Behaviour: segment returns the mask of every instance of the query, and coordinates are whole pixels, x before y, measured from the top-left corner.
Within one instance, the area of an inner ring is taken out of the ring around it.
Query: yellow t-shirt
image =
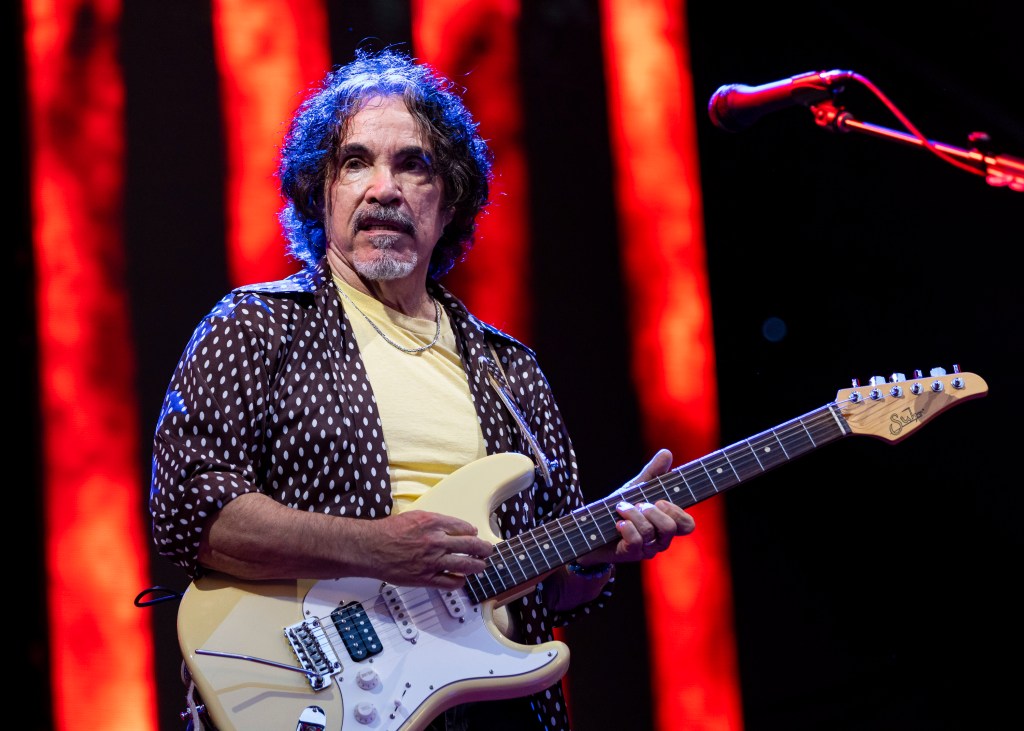
[[[435,346],[416,354],[404,353],[386,341],[367,320],[371,320],[390,340],[406,348],[419,348],[431,342],[436,331],[436,321],[409,317],[386,306],[374,298],[351,287],[335,276],[335,284],[352,300],[339,296],[353,328],[381,418],[388,455],[395,513],[407,508],[431,487],[460,467],[484,456],[486,451],[482,433],[453,331],[446,312],[441,308],[441,334]]]

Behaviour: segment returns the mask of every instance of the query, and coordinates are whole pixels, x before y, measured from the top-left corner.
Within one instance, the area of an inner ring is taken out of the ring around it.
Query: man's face
[[[328,246],[365,279],[375,281],[402,279],[416,274],[425,279],[432,251],[453,214],[442,206],[443,192],[441,179],[433,174],[432,151],[400,96],[373,97],[351,118],[347,135],[339,151],[338,174],[328,190],[329,211],[327,224]]]

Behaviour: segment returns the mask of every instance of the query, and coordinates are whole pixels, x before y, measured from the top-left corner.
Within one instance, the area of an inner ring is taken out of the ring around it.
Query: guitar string
[[[660,476],[598,503],[609,511],[608,517],[617,519],[617,515],[609,509],[626,494],[645,495],[645,489],[656,485],[660,490],[668,492],[666,488],[676,488],[681,481],[693,498],[698,502],[723,492],[715,484],[713,476],[707,473],[708,481],[712,491],[698,498],[685,480],[686,467],[693,471],[699,466],[707,472],[707,462],[712,459],[722,459],[734,471],[739,482],[745,481],[785,463],[772,464],[766,470],[750,441],[761,439],[772,441],[779,441],[787,462],[804,454],[807,450],[802,451],[792,456],[786,455],[785,445],[781,444],[782,440],[804,431],[810,439],[812,448],[825,445],[836,439],[851,434],[841,428],[835,416],[835,409],[842,404],[854,402],[851,397],[837,402],[833,402],[802,416],[723,448],[706,456],[675,469],[669,474]],[[565,533],[564,522],[576,522],[575,516],[566,516],[556,520],[565,540],[552,539],[546,525],[542,525],[560,562],[565,560],[559,547],[573,549],[573,542]],[[745,459],[748,467],[751,463],[745,452],[750,452],[758,466],[757,470],[747,477],[741,476],[737,467],[745,466],[736,459]],[[828,432],[834,433],[836,427],[840,429],[840,434],[820,444],[817,443],[825,432],[823,426],[828,426]],[[493,565],[494,556],[504,564],[509,562],[497,550],[490,558],[492,571],[500,568]],[[535,529],[515,538],[522,544],[524,535],[533,535],[536,547],[541,547]],[[526,554],[536,572],[538,568],[529,549]],[[558,564],[553,565],[545,559],[548,570]],[[517,564],[523,561],[512,552]],[[588,505],[588,512],[593,513],[593,507]],[[814,439],[815,434],[819,435],[819,440]],[[733,455],[728,454],[730,449],[734,451]],[[525,569],[521,569],[524,575],[527,575]],[[734,485],[730,485],[723,489],[728,489]],[[506,545],[511,541],[504,541]],[[543,555],[543,551],[537,555]]]
[[[656,478],[595,504],[604,507],[612,521],[619,519],[612,509],[622,497],[633,496],[649,499],[649,489],[656,488],[669,500],[668,488],[675,489],[682,483],[696,503],[711,497],[790,461],[812,450],[854,433],[847,422],[838,412],[842,405],[858,402],[848,398],[828,404],[803,416],[735,443]],[[720,467],[726,465],[735,473],[736,481],[719,489],[714,478],[707,470],[709,464],[713,466],[717,461]],[[782,448],[784,461],[771,461],[767,467],[763,464],[754,443],[761,449],[777,441]],[[803,448],[791,455],[786,454],[786,442],[796,435],[800,435],[802,443],[809,439],[809,448]],[[697,481],[706,483],[699,496],[695,494],[686,478],[700,477],[701,470],[705,471],[707,479]],[[575,516],[564,516],[556,521],[575,522]],[[568,544],[558,543],[554,548],[567,545],[572,548],[571,539]],[[848,425],[844,429],[840,422]],[[593,506],[587,506],[591,513]],[[756,469],[751,469],[756,462]]]
[[[566,562],[563,553],[574,553],[573,541],[566,533],[565,523],[577,523],[577,516],[565,516],[554,521],[562,537],[552,536],[549,523],[500,544],[507,547],[514,541],[522,545],[531,564],[532,576],[522,567],[523,561],[514,550],[509,550],[514,560],[513,564],[499,550],[489,557],[491,565],[489,570],[496,571],[499,567],[492,563],[497,560],[504,564],[509,574],[514,574],[514,565],[518,565],[524,577],[533,578]],[[686,486],[692,497],[696,497],[686,482],[683,473],[688,468],[699,473],[698,467],[712,458],[723,459],[730,464],[735,461],[728,458],[727,449],[741,446],[738,442],[674,470],[680,474],[658,476],[652,480],[596,504],[605,507],[611,520],[618,520],[618,514],[611,509],[624,495],[634,493],[643,496],[647,488],[656,487],[661,491],[676,487],[681,482]],[[820,437],[822,430],[819,421],[836,427],[829,404],[817,410],[786,424],[750,437],[745,442],[747,451],[754,453],[749,441],[761,438],[769,440],[784,439],[801,432],[813,430]],[[551,552],[543,548],[539,537],[541,533],[546,533],[547,542],[552,548],[558,560],[553,563],[546,558],[542,559],[546,567],[539,572],[534,556],[550,556]],[[711,488],[707,498],[720,493],[709,474],[708,481]],[[374,596],[360,600],[361,604],[375,600]],[[531,549],[526,543],[531,537],[535,546]],[[759,464],[758,470],[753,476],[765,471]],[[501,591],[512,587],[501,585]],[[593,506],[588,512],[593,513]],[[598,516],[594,521],[601,521]]]
[[[663,475],[603,501],[603,505],[608,514],[604,517],[614,523],[619,517],[611,507],[624,497],[635,494],[646,499],[651,488],[665,493],[666,499],[672,499],[667,489],[677,487],[680,480],[692,497],[697,498],[684,477],[688,467],[695,477],[703,470],[711,489],[704,497],[710,497],[784,463],[773,464],[766,469],[756,454],[752,441],[778,442],[785,453],[785,447],[782,442],[801,432],[809,439],[811,447],[821,446],[848,434],[839,425],[834,414],[834,404],[830,404],[792,421],[724,448],[675,470],[679,474]],[[589,549],[590,543],[579,526],[579,515],[572,515],[553,520],[563,537],[553,536],[549,523],[515,538],[516,542],[523,547],[536,573],[537,567],[531,555],[543,556],[548,569],[566,563],[564,552],[576,555],[577,548],[573,543],[579,543]],[[737,481],[720,489],[708,469],[708,463],[712,460],[723,461],[733,471]],[[490,568],[478,576],[496,573],[500,582],[500,567],[493,564],[496,559],[507,565],[508,561],[497,551],[497,557],[489,557]],[[554,564],[546,558],[552,553],[542,547],[540,537],[542,531],[546,538],[544,545],[550,545],[557,560]],[[571,524],[573,533],[579,532],[584,541],[574,541],[566,530],[566,524]],[[757,470],[745,477],[740,472],[746,473],[756,461]],[[805,449],[791,456],[786,456],[787,461],[809,451]],[[819,444],[823,437],[835,434],[838,428],[839,434]],[[534,544],[533,550],[524,544],[532,537]],[[606,526],[608,535],[615,535],[610,526]],[[514,570],[508,566],[508,574],[514,577]],[[509,588],[502,581],[501,591]],[[593,508],[588,506],[588,514],[593,515]],[[520,571],[526,576],[525,569],[520,565]],[[521,564],[522,560],[516,557],[516,563]],[[828,433],[822,430],[828,426]],[[815,433],[820,439],[814,439]],[[596,521],[601,523],[601,516]]]
[[[648,496],[652,490],[666,493],[666,499],[670,499],[667,489],[677,487],[681,481],[692,495],[692,491],[685,479],[686,468],[698,475],[701,469],[706,470],[706,463],[713,458],[720,460],[736,469],[737,475],[744,466],[738,461],[737,456],[745,458],[748,465],[758,463],[757,471],[753,473],[752,477],[767,471],[756,458],[751,442],[760,436],[769,441],[785,440],[800,432],[811,431],[818,436],[820,442],[823,432],[822,425],[827,425],[833,433],[838,427],[828,406],[801,418],[804,423],[781,425],[774,430],[750,437],[745,443],[739,442],[674,470],[677,474],[665,474],[588,507],[588,513],[592,515],[594,505],[606,508],[608,518],[616,521],[620,518],[612,508],[626,495]],[[564,540],[550,535],[548,530],[552,548],[560,561],[564,559],[563,550],[568,548],[572,549],[574,541],[566,535]],[[562,534],[566,533],[565,525],[578,523],[578,516],[575,514],[554,520]],[[712,488],[712,492],[707,493],[707,498],[721,492],[714,483],[709,473],[706,481]],[[532,531],[515,538],[522,544],[523,537],[530,535]],[[539,541],[534,535],[535,548],[541,548]],[[540,549],[541,556],[552,552]],[[729,449],[734,449],[732,457],[728,453]],[[745,456],[744,451],[750,451],[750,457]],[[739,477],[741,482],[751,477]],[[550,562],[545,561],[549,568],[554,567]],[[589,544],[588,539],[584,538],[583,543]],[[593,519],[600,522],[601,516]],[[737,455],[735,448],[741,448]],[[573,533],[578,529],[574,526]]]
[[[405,587],[403,592],[404,608],[409,621],[422,633],[417,635],[417,644],[425,638],[432,638],[429,632],[441,625],[443,618],[450,615],[443,605],[446,590],[429,587]],[[371,613],[367,611],[366,616],[375,630],[375,634],[384,648],[394,642],[407,642],[406,634],[390,614],[381,616],[392,620],[383,631],[379,630]],[[319,618],[321,629],[330,641],[339,659],[343,659],[343,653],[354,662],[360,662],[347,654],[347,646],[342,632],[329,616]],[[359,602],[364,609],[367,603],[375,603],[378,597],[369,597]],[[439,610],[435,605],[435,598],[442,605]],[[419,595],[411,601],[410,595]],[[431,591],[437,596],[432,596]]]
[[[813,448],[823,446],[851,433],[842,429],[836,419],[835,410],[840,404],[830,404],[783,425],[743,440],[674,470],[674,474],[663,475],[607,499],[601,503],[608,513],[605,517],[613,522],[619,519],[612,509],[622,497],[638,496],[648,500],[657,498],[652,493],[664,492],[667,499],[671,499],[669,489],[678,488],[681,482],[693,498],[697,498],[686,478],[700,477],[706,483],[699,500],[714,496],[742,482],[764,473],[786,462],[771,464],[766,468],[757,454],[756,443],[767,445],[778,441],[785,455],[785,441],[790,440],[796,435],[801,435],[801,441]],[[730,484],[719,488],[708,469],[709,463],[712,467],[717,461],[719,470],[726,465],[734,472],[735,482],[729,477]],[[559,548],[572,547],[574,542],[569,538],[565,541],[556,541],[554,547],[556,553],[560,553]],[[809,451],[804,449],[784,458],[787,462]],[[576,522],[576,516],[567,516],[552,522]],[[593,507],[588,505],[588,512],[593,513]],[[560,525],[561,531],[565,532],[564,525]],[[706,480],[699,474],[705,472]],[[756,462],[757,467],[751,470]]]
[[[745,442],[747,448],[753,455],[753,448],[750,442],[761,437],[769,440],[773,438],[781,440],[801,431],[805,431],[811,440],[811,446],[816,447],[815,432],[820,438],[823,432],[821,427],[826,424],[832,427],[838,427],[832,409],[832,404],[779,427],[748,438]],[[429,592],[437,592],[438,598],[442,600],[442,590],[421,587],[417,590],[422,593],[422,598],[418,601],[410,602],[408,592],[405,592],[405,609],[412,622],[424,633],[422,639],[431,638],[430,630],[439,626],[444,615],[435,608]],[[558,528],[563,538],[553,537],[547,523],[523,535],[534,538],[535,548],[541,548],[539,536],[541,532],[545,534],[550,544],[554,549],[560,563],[564,563],[564,557],[559,549],[559,545],[574,552],[573,542],[566,532],[560,518]],[[728,450],[741,445],[737,443],[683,466],[680,470],[687,467],[696,472],[695,465],[699,465],[706,472],[713,491],[708,497],[712,496],[718,492],[713,480],[704,463],[713,458],[718,459],[725,459],[727,463],[732,464],[733,460],[728,456]],[[396,622],[379,632],[374,624],[376,634],[382,645],[393,641],[406,642],[405,632],[401,632]],[[660,489],[665,490],[665,483],[669,481],[665,476],[659,476],[655,479],[634,487],[629,492],[636,492],[641,495],[645,494],[645,490],[657,483]],[[509,574],[513,573],[511,566],[521,564],[521,559],[512,551],[514,561],[511,565],[507,558],[502,557],[500,547],[492,556],[496,555],[508,568]],[[335,627],[332,622],[328,622],[325,626],[332,629],[325,630],[329,640],[332,633],[340,644],[344,647],[344,641],[339,630]],[[612,514],[610,510],[612,503],[617,501],[607,501],[605,506],[609,511],[609,518],[614,520],[617,516]],[[525,554],[529,557],[534,571],[538,570],[528,549]],[[741,478],[737,470],[737,476],[740,482],[751,478]],[[758,460],[759,471],[766,471]],[[527,576],[525,569],[520,565],[520,569],[524,576]],[[362,601],[377,601],[373,597]],[[847,435],[841,428],[840,436]],[[588,512],[593,513],[592,507],[588,506]],[[834,433],[835,429],[830,427],[829,432]],[[491,570],[498,569],[492,563]],[[372,617],[367,616],[373,625]],[[801,452],[794,456],[799,456],[805,452]],[[503,544],[508,547],[508,540]],[[831,443],[832,439],[823,443]],[[787,461],[793,458],[787,456]],[[421,639],[418,634],[417,641]],[[771,467],[780,466],[776,464]],[[759,474],[755,472],[753,476]],[[683,480],[685,485],[685,476]]]
[[[495,559],[504,564],[509,574],[514,576],[514,567],[518,566],[524,577],[534,578],[538,569],[534,556],[542,557],[547,569],[566,563],[564,554],[574,553],[573,541],[566,531],[566,523],[564,518],[553,522],[557,523],[556,535],[552,535],[550,524],[545,524],[534,530],[516,537],[516,542],[522,546],[533,570],[531,577],[524,566],[522,558],[511,547],[509,540],[498,545],[505,547],[513,560],[502,554],[501,547],[492,555],[490,571],[494,571],[499,568],[492,563]],[[749,438],[747,448],[751,450],[749,442],[760,437],[767,439],[784,439],[805,430],[821,433],[821,426],[816,422],[824,420],[827,424],[833,417],[825,406],[816,413],[803,417],[796,422]],[[635,492],[642,495],[650,488],[655,486],[663,491],[673,483],[679,481],[679,477],[660,476],[653,480],[630,489],[627,493]],[[690,470],[696,470],[696,466],[713,458],[721,458],[730,461],[727,451],[728,447],[689,464]],[[605,501],[609,519],[615,520],[619,517],[610,509],[623,495]],[[394,632],[385,631],[378,634],[382,641],[389,639],[391,634],[397,634],[400,638],[405,636],[396,627]],[[550,545],[558,560],[554,563],[548,560],[551,554],[551,550],[545,550],[539,537],[543,534],[546,540],[543,545]],[[430,603],[426,601],[420,601],[413,605],[407,605],[406,610],[411,616],[417,611],[416,607]],[[365,606],[367,602],[376,601],[376,597],[366,597],[359,602]],[[322,620],[322,626],[330,628],[334,626],[333,622]],[[713,490],[715,489],[713,478],[708,477]],[[575,523],[578,516],[569,516]],[[532,548],[528,545],[531,538],[534,544]],[[509,588],[502,583],[502,590]],[[340,630],[333,633],[340,637]],[[589,513],[593,515],[593,508],[589,508]],[[592,520],[600,521],[600,516]],[[429,591],[428,587],[422,590]]]
[[[770,441],[778,439],[785,455],[786,449],[781,441],[803,431],[808,438],[812,449],[829,443],[844,436],[849,436],[852,432],[844,431],[836,420],[835,411],[840,405],[853,402],[851,397],[843,400],[825,405],[809,413],[773,428],[759,433],[674,469],[669,473],[635,486],[624,492],[587,506],[588,513],[592,515],[595,506],[604,507],[608,514],[606,518],[617,521],[619,516],[612,508],[625,495],[634,493],[646,499],[647,489],[654,487],[667,493],[667,488],[677,488],[680,482],[697,502],[709,498],[745,481],[805,454],[808,449],[791,456],[786,455],[784,462],[776,463],[765,469],[751,443],[754,440],[762,439]],[[549,524],[543,524],[532,530],[500,543],[508,548],[512,540],[516,540],[525,549],[534,573],[527,579],[536,577],[538,568],[533,557],[535,553],[527,548],[524,541],[532,537],[536,549],[542,549],[538,536],[544,531],[560,562],[553,566],[545,557],[544,561],[548,569],[565,563],[561,548],[569,553],[575,552],[572,539],[566,532],[565,523],[578,523],[576,515],[569,515],[550,522],[555,522],[563,538],[551,537]],[[722,459],[735,471],[738,482],[719,491],[709,471],[707,477],[712,491],[699,498],[693,492],[685,478],[686,469],[699,474],[698,466],[707,472],[706,462],[713,460]],[[751,465],[749,457],[745,457],[745,452],[750,452],[758,465],[758,471],[744,478],[736,467],[743,464],[734,463],[734,459],[743,458]],[[499,548],[488,559],[490,567],[474,577],[478,577],[499,569],[493,562],[496,557],[505,566],[509,574],[514,574],[507,558],[503,557]],[[384,639],[383,635],[397,634],[402,641],[404,636],[395,623],[383,633],[378,633],[378,638]],[[321,627],[334,628],[333,633],[340,639],[341,633],[328,618],[321,618]],[[515,564],[519,566],[524,578],[529,576],[516,552],[510,549]],[[818,444],[823,434],[834,433],[836,428],[840,430],[840,435]],[[375,602],[378,598],[370,596],[358,601],[363,606],[370,602]],[[428,595],[425,601],[415,602],[414,607],[425,605],[433,607]],[[443,590],[420,587],[423,591],[436,591],[440,595]],[[731,448],[739,453],[731,458],[728,452]],[[406,609],[412,617],[413,608],[407,605]],[[542,550],[535,555],[544,556],[547,552]],[[431,616],[439,616],[439,612],[433,611]],[[600,516],[592,520],[597,523],[601,520]],[[819,440],[813,439],[816,434]],[[519,586],[517,582],[511,586]],[[424,616],[422,610],[419,616]]]
[[[405,634],[399,626],[397,621],[389,614],[381,613],[381,616],[392,620],[387,626],[382,629],[373,620],[373,612],[366,610],[367,605],[376,603],[380,595],[365,598],[357,601],[363,609],[382,647],[386,649],[393,641],[406,642]],[[348,654],[344,634],[335,624],[330,614],[317,618],[324,633],[331,642],[336,654],[342,659],[342,653],[346,654],[348,658],[354,662],[360,662]],[[428,595],[423,599],[411,602],[407,601],[409,592],[426,591],[429,587],[412,587],[406,589],[404,607],[408,618],[418,627],[426,625],[422,620],[418,623],[414,622],[418,618],[422,618],[424,612],[419,608],[425,605],[433,606]],[[357,631],[353,633],[362,641],[362,635]]]
[[[598,505],[603,505],[608,512],[608,518],[615,520],[618,516],[611,511],[611,507],[625,494],[646,495],[645,491],[656,484],[659,489],[667,492],[666,487],[678,487],[677,483],[681,481],[693,499],[697,499],[685,478],[684,472],[688,468],[698,474],[695,466],[699,466],[706,472],[712,491],[699,499],[705,499],[721,492],[715,484],[713,476],[707,469],[708,460],[724,460],[734,472],[739,483],[786,463],[785,462],[773,464],[766,470],[762,464],[751,442],[759,439],[778,440],[787,462],[806,453],[806,449],[792,456],[787,455],[782,440],[802,431],[806,433],[812,449],[830,443],[834,440],[852,433],[845,431],[837,420],[835,412],[840,403],[849,403],[853,399],[847,399],[838,403],[834,402],[777,427],[760,433],[710,454],[673,470],[672,474],[659,476],[604,501],[599,501]],[[439,624],[443,616],[435,610],[429,592],[437,592],[439,600],[443,590],[421,587],[424,599],[411,604],[407,602],[405,607],[411,619],[418,620],[417,626],[421,626],[425,632]],[[566,532],[563,518],[555,521],[563,539],[552,537],[547,523],[516,538],[525,547],[523,535],[533,538],[536,548],[540,547],[539,537],[542,528],[561,563],[565,562],[558,545],[574,551],[573,542]],[[744,456],[748,450],[758,464],[758,471],[747,477],[743,477],[737,467],[744,466],[735,460],[744,459],[749,463],[749,458]],[[395,622],[383,631],[376,632],[378,639],[382,642],[392,639],[392,635],[397,635],[400,642],[406,640]],[[322,621],[320,626],[329,628],[324,631],[328,636],[332,634],[344,645],[341,634],[332,621],[326,623]],[[829,427],[829,433],[835,433],[835,428],[839,428],[840,434],[820,444],[814,438],[815,434],[822,438],[825,424]],[[522,561],[514,551],[510,551],[525,578],[527,574],[521,565]],[[502,563],[509,567],[509,561],[502,555],[499,547],[495,553]],[[537,567],[530,551],[526,553],[536,573]],[[368,602],[377,600],[373,597],[367,597],[359,602],[363,606]],[[593,506],[587,506],[588,514],[593,515]],[[491,570],[497,570],[491,558]],[[576,516],[567,516],[575,523]],[[731,448],[734,452],[731,458],[729,454]],[[427,623],[432,618],[432,625]],[[427,609],[419,609],[425,605]],[[509,542],[504,542],[506,548]],[[510,575],[513,569],[509,568]],[[373,619],[367,614],[368,619]]]

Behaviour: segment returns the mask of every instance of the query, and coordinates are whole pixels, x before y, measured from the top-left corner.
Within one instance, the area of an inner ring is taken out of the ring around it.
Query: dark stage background
[[[931,139],[966,149],[969,132],[986,131],[997,153],[1024,158],[1024,72],[1019,4],[983,0],[947,15],[920,3],[840,4],[805,0],[749,7],[699,0],[689,3],[689,28],[720,396],[723,446],[826,404],[854,378],[958,365],[988,380],[989,397],[958,406],[895,447],[870,439],[844,440],[724,496],[728,522],[745,724],[748,730],[1004,728],[1020,714],[1022,493],[1012,465],[1020,431],[1014,405],[1024,314],[1018,265],[1024,194],[995,188],[920,149],[863,135],[820,130],[803,107],[775,112],[740,134],[718,130],[702,110],[723,83],[761,84],[809,71],[849,68],[870,79]],[[630,384],[607,135],[599,20],[595,4],[581,1],[524,4],[520,34],[534,256],[535,344],[573,432],[587,491],[595,499],[634,474],[655,445],[641,445],[637,404]],[[141,480],[148,483],[148,442],[169,375],[195,323],[228,288],[223,250],[222,147],[208,3],[126,3],[122,44],[127,84],[128,174],[126,232],[145,453],[139,455]],[[570,629],[572,706],[580,731],[652,726],[644,646],[672,628],[644,627],[638,572],[626,568],[614,607]],[[409,18],[404,2],[330,3],[334,60],[343,63],[363,36],[407,42]],[[182,697],[172,604],[151,609],[158,650],[162,729],[177,729]],[[32,352],[31,255],[24,176],[13,181],[19,224],[16,274],[25,285],[22,351]],[[40,619],[29,649],[38,709],[48,707],[39,633],[45,632],[41,559],[23,567]],[[850,83],[839,99],[857,120],[903,129],[865,88]],[[153,583],[185,589],[181,575],[154,557]],[[782,339],[766,338],[764,325],[774,317],[786,326]],[[34,383],[34,363],[25,357],[16,378]],[[23,468],[24,480],[39,480],[35,466]],[[38,499],[22,506],[38,514]]]

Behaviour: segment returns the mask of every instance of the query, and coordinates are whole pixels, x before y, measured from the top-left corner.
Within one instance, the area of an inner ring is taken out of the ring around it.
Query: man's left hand
[[[696,527],[692,517],[681,508],[667,500],[658,500],[654,504],[643,502],[634,504],[624,500],[615,507],[621,518],[616,525],[621,539],[588,554],[582,563],[591,565],[603,562],[612,563],[632,562],[652,558],[669,547],[675,538],[691,533]],[[672,454],[668,449],[660,449],[637,475],[614,493],[625,493],[631,488],[648,481],[668,472],[672,465]]]

